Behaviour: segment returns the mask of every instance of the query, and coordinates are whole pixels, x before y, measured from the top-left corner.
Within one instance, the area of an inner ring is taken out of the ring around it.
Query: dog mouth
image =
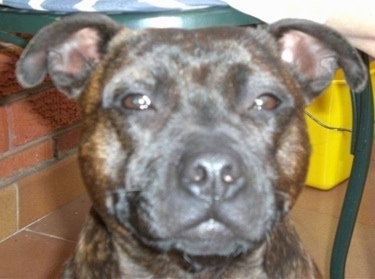
[[[216,138],[202,145],[194,141],[195,148],[191,147],[169,159],[164,161],[154,160],[147,166],[147,180],[129,178],[127,185],[119,195],[110,195],[111,199],[107,206],[118,222],[131,231],[136,238],[145,245],[163,252],[176,251],[184,255],[201,256],[230,256],[244,252],[254,247],[262,240],[272,224],[275,210],[272,175],[268,167],[256,162],[257,158],[253,156],[245,156]],[[129,185],[141,185],[137,191],[129,190]],[[248,157],[255,158],[250,162],[244,158]],[[220,141],[213,148],[210,144]],[[264,171],[267,175],[257,175]]]
[[[174,251],[182,255],[197,256],[215,256],[232,257],[250,250],[257,246],[264,238],[273,222],[273,199],[268,195],[258,195],[247,193],[240,195],[233,200],[223,201],[213,200],[209,202],[194,198],[190,194],[180,195],[169,194],[158,200],[144,198],[144,192],[130,193],[124,190],[110,193],[107,206],[110,210],[110,214],[114,216],[122,225],[131,231],[135,237],[146,245],[165,252]]]
[[[157,203],[158,207],[149,207],[148,203],[142,205],[141,197],[134,199],[139,202],[125,206],[127,197],[140,195],[140,193],[130,194],[120,190],[120,194],[110,195],[114,201],[107,206],[112,209],[111,212],[120,223],[131,231],[145,245],[165,252],[174,251],[181,255],[211,257],[209,256],[232,257],[244,253],[254,248],[261,242],[271,225],[272,221],[266,209],[255,205],[255,201],[247,200],[236,200],[238,207],[236,208],[232,202],[216,202],[210,203],[186,197],[182,200],[171,194],[169,202]],[[246,202],[254,205],[257,210],[245,209],[242,205]],[[259,197],[255,200],[262,204],[270,202]],[[162,207],[166,206],[163,211],[156,211]],[[149,219],[150,214],[154,216],[155,220]],[[170,207],[172,200],[176,206]]]
[[[134,236],[146,245],[165,252],[170,251],[175,251],[182,255],[199,256],[235,256],[254,248],[263,238],[273,222],[271,212],[273,200],[265,197],[269,195],[259,195],[255,198],[249,194],[241,195],[233,201],[207,201],[194,198],[187,194],[183,196],[167,194],[161,203],[161,199],[150,205],[150,199],[145,199],[142,192],[132,193],[125,191],[117,191],[108,195],[112,198],[107,205],[114,217],[124,226],[133,232]],[[254,209],[244,204],[251,204]]]
[[[173,248],[187,254],[195,256],[213,256],[211,255],[225,256],[237,254],[241,251],[248,250],[252,243],[239,237],[234,229],[230,226],[214,218],[209,218],[185,228],[174,235],[175,242],[174,240]]]
[[[230,228],[219,221],[216,220],[212,218],[209,219],[204,221],[182,232],[181,236],[188,239],[210,239],[214,238],[218,239],[225,238],[233,238],[235,235]]]

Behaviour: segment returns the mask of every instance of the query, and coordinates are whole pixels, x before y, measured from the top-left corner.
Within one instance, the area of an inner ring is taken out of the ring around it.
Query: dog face
[[[173,29],[131,31],[120,26],[103,16],[75,15],[45,29],[33,39],[18,63],[17,74],[22,85],[31,86],[41,81],[47,71],[59,90],[78,99],[84,115],[84,131],[80,154],[82,173],[95,208],[112,233],[120,236],[129,232],[144,244],[163,251],[175,250],[187,255],[202,256],[217,255],[224,256],[235,255],[254,248],[268,236],[277,222],[289,211],[304,184],[309,154],[309,147],[303,113],[304,107],[328,85],[337,67],[343,67],[349,82],[356,91],[364,87],[364,67],[355,51],[336,32],[311,22],[299,20],[284,20],[267,27],[253,28],[229,27],[211,28],[192,31]]]
[[[106,65],[103,86],[99,86],[103,94],[105,114],[102,119],[113,124],[105,124],[107,136],[99,141],[112,138],[103,145],[113,147],[113,140],[121,144],[121,139],[128,139],[129,147],[123,148],[120,144],[100,169],[107,169],[106,177],[112,176],[110,185],[115,185],[106,199],[106,206],[121,224],[129,228],[145,242],[164,250],[177,249],[194,255],[238,253],[249,248],[262,239],[282,212],[291,206],[285,199],[277,199],[276,185],[280,184],[277,172],[280,167],[274,155],[277,151],[275,146],[284,145],[280,140],[283,136],[282,128],[292,122],[295,103],[302,102],[298,95],[288,93],[296,89],[282,86],[285,82],[276,73],[272,74],[263,58],[247,51],[246,44],[252,44],[251,40],[233,40],[231,33],[238,30],[213,29],[211,35],[206,31],[192,33],[179,30],[166,30],[130,38],[132,42],[121,42],[114,57],[128,57],[113,68],[118,69],[108,74],[108,70],[116,63],[110,59]],[[304,161],[308,151],[299,146],[297,150],[284,150],[291,153],[302,153]],[[297,174],[298,185],[302,185],[303,175]],[[306,133],[299,133],[300,140],[306,141]],[[119,153],[125,154],[123,158],[114,164]],[[297,172],[294,168],[286,171]]]

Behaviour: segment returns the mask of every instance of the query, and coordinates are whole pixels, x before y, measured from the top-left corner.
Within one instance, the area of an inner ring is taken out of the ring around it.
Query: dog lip
[[[195,225],[190,227],[183,231],[178,235],[175,236],[175,241],[174,246],[177,250],[190,255],[197,255],[202,256],[215,255],[228,256],[233,255],[237,251],[247,249],[249,243],[245,240],[238,237],[232,229],[223,223],[215,219],[211,218],[212,219],[207,219]]]
[[[235,236],[231,229],[229,228],[224,224],[212,218],[210,218],[187,230],[182,232],[181,236],[184,237],[191,239],[195,239],[197,238],[201,240],[204,239],[227,238],[231,238]]]

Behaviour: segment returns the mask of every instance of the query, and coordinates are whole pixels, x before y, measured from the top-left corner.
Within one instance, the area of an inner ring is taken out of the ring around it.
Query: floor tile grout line
[[[332,218],[333,219],[337,221],[337,222],[339,221],[339,217],[332,214],[329,214],[314,210],[302,208],[296,207],[294,207],[291,211],[292,214],[293,210],[308,212],[323,216]],[[293,220],[292,216],[290,215],[292,220]],[[358,224],[358,221],[355,223]]]
[[[340,216],[338,216],[334,214],[330,214],[322,212],[318,210],[313,210],[300,207],[296,206],[298,207],[294,207],[291,211],[292,212],[293,210],[297,210],[311,212],[322,215],[327,217],[331,217],[338,220],[340,219]],[[374,224],[370,224],[362,221],[356,220],[355,225],[362,225],[370,227],[374,229],[375,229],[375,225]]]
[[[18,232],[20,229],[20,210],[19,193],[19,187],[18,183],[15,184],[16,198],[16,231]]]
[[[22,228],[21,230],[18,230],[11,234],[0,240],[0,245],[8,240],[13,237],[24,231],[26,228]]]
[[[4,242],[14,236],[27,230],[28,230],[29,227],[37,223],[43,219],[47,217],[54,212],[52,211],[39,218],[25,226],[21,228],[20,229],[19,220],[18,220],[17,227],[17,231],[16,231],[3,239],[0,240],[0,244]],[[17,211],[18,217],[19,219],[19,207],[17,204]],[[54,210],[58,210],[60,208],[58,208]],[[30,229],[29,231],[31,231]]]
[[[17,225],[17,231],[9,235],[2,239],[0,239],[0,245],[4,242],[17,235],[18,234],[23,232],[27,230],[31,232],[36,232],[30,229],[29,228],[50,215],[52,215],[55,211],[59,210],[63,207],[68,205],[69,203],[75,201],[73,200],[78,199],[84,196],[85,195],[87,195],[87,193],[85,194],[83,194],[77,197],[65,204],[60,206],[52,211],[41,217],[37,219],[25,226],[21,228],[20,229],[19,220],[19,208],[18,204],[17,205],[17,216],[18,220]],[[17,203],[18,203],[18,185],[17,186]],[[66,241],[75,242],[75,241],[70,240],[66,240]],[[66,239],[61,239],[64,240]]]
[[[75,241],[63,238],[64,237],[60,237],[52,234],[49,234],[37,231],[32,230],[28,228],[25,228],[24,232],[28,232],[36,234],[47,237],[56,239],[66,241],[72,243],[77,243],[77,241]]]

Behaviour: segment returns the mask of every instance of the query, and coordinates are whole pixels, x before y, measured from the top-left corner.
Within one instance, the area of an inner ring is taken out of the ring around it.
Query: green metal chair
[[[356,219],[360,204],[369,168],[373,138],[373,123],[374,119],[371,82],[368,82],[367,86],[361,94],[351,93],[352,100],[353,116],[352,148],[351,152],[354,156],[352,169],[336,233],[332,254],[330,269],[330,276],[334,279],[344,278],[346,260]],[[111,18],[128,27],[134,29],[153,27],[173,27],[190,29],[224,25],[246,25],[263,23],[259,19],[239,12],[229,7],[216,7],[196,10],[155,13],[120,13],[108,14]],[[25,46],[27,41],[14,35],[18,33],[25,33],[34,34],[43,27],[57,20],[66,14],[60,13],[29,11],[19,10],[0,6],[0,39],[21,46]],[[363,55],[365,63],[369,64],[368,57]]]

